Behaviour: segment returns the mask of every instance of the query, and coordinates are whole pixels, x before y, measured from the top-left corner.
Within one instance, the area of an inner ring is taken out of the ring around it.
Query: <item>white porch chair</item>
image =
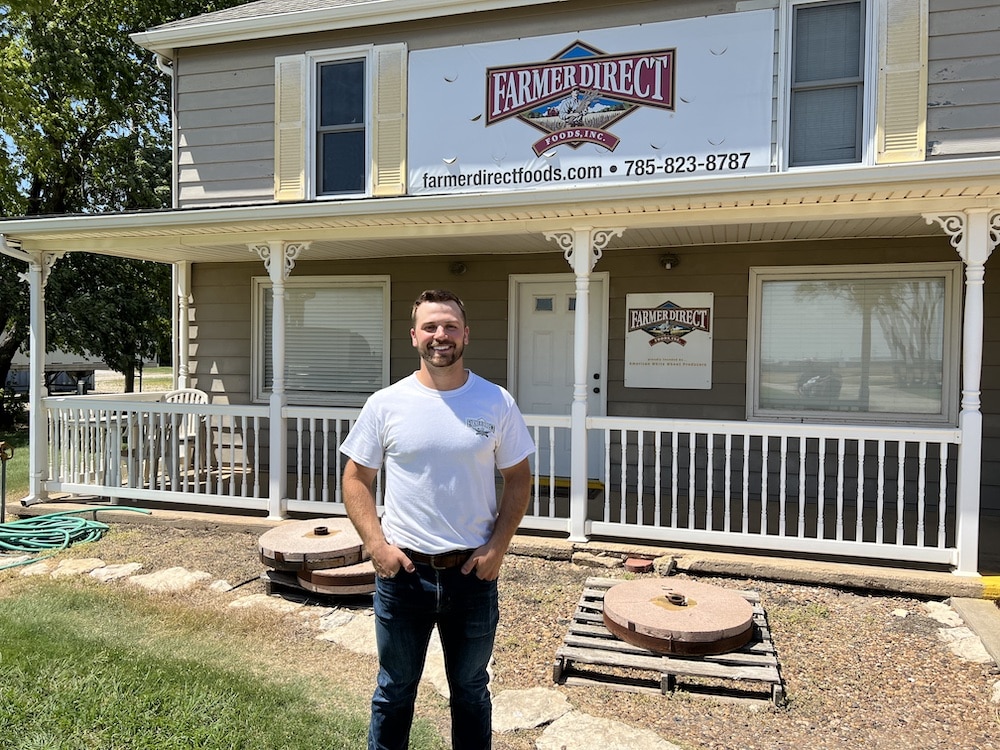
[[[175,421],[171,419],[168,431],[168,444],[171,449],[169,458],[172,485],[176,487],[179,477],[178,473],[182,466],[188,469],[194,466],[197,442],[201,439],[200,461],[197,470],[200,474],[201,469],[214,465],[214,460],[210,454],[208,438],[208,427],[204,416],[192,413],[184,415]],[[206,392],[192,388],[183,388],[171,391],[163,395],[160,400],[164,403],[181,404],[209,404],[209,397]],[[188,453],[182,465],[181,451],[185,449],[186,443]],[[176,426],[176,435],[172,434]]]

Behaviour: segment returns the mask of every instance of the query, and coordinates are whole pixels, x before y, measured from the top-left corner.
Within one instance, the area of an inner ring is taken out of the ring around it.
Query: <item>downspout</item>
[[[20,260],[26,263],[30,263],[34,260],[31,255],[21,250],[20,244],[17,240],[9,239],[4,235],[0,233],[0,254],[6,255],[15,259]]]
[[[157,53],[154,58],[157,69],[170,79],[170,107],[171,129],[171,186],[172,208],[178,208],[178,173],[177,164],[178,142],[178,130],[175,116],[176,110],[176,72],[173,60]]]
[[[160,54],[155,54],[155,63],[157,68],[165,75],[172,78],[173,76],[173,65],[171,60]]]
[[[190,388],[189,365],[189,326],[190,282],[191,274],[190,263],[173,263],[171,308],[172,328],[172,371],[175,388]],[[178,209],[178,171],[177,167],[178,137],[175,114],[176,110],[176,72],[173,60],[157,52],[154,56],[154,62],[157,69],[170,80],[171,158],[171,208]]]

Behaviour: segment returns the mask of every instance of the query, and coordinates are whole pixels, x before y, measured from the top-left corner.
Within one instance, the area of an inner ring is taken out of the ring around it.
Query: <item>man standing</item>
[[[535,448],[519,410],[507,391],[465,369],[462,356],[469,335],[463,302],[450,291],[425,290],[412,306],[411,342],[420,355],[420,370],[370,397],[341,449],[349,459],[344,470],[343,495],[348,514],[365,544],[377,573],[374,603],[380,669],[373,698],[368,750],[406,750],[417,691],[433,626],[438,626],[451,696],[452,743],[454,750],[485,750],[491,746],[491,706],[487,670],[499,617],[497,581],[504,555],[528,505],[531,475],[528,460]],[[379,520],[372,486],[383,463],[386,473],[383,517]],[[503,491],[498,503],[495,471],[503,477]]]

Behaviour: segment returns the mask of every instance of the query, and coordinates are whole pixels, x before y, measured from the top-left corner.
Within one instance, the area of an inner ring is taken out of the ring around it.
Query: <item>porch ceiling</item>
[[[625,248],[665,248],[702,245],[875,237],[942,236],[941,228],[926,221],[923,213],[946,213],[973,208],[1000,208],[1000,158],[963,161],[692,180],[633,186],[527,191],[508,194],[485,194],[209,208],[124,214],[37,218],[0,221],[0,232],[8,244],[28,252],[83,251],[166,262],[244,262],[252,258],[248,245],[276,240],[310,242],[309,259],[559,252],[544,233],[584,227],[626,227],[625,233],[608,244],[607,252]]]

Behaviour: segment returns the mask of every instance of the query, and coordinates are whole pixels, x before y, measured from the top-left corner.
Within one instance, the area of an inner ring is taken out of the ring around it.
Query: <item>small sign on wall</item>
[[[625,363],[625,386],[640,388],[703,389],[712,388],[713,320],[714,293],[660,293],[656,294],[630,294],[626,297]]]

